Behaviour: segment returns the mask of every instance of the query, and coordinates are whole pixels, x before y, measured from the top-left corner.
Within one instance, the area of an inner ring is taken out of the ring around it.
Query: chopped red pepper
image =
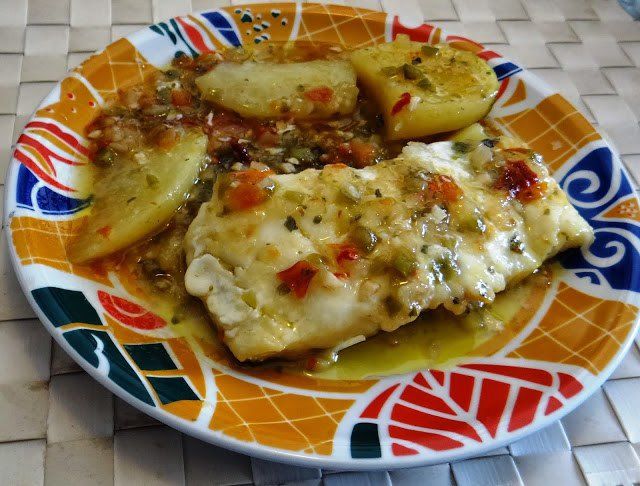
[[[441,203],[449,203],[457,201],[462,196],[463,192],[453,179],[447,176],[439,174],[432,174],[427,184],[427,191],[422,195],[426,200]]]
[[[104,226],[97,230],[97,232],[103,236],[104,238],[108,238],[112,229],[111,226]]]
[[[268,199],[268,193],[262,188],[256,185],[273,172],[269,171],[247,170],[234,172],[229,174],[231,181],[239,182],[237,185],[229,187],[225,190],[223,198],[228,208],[233,211],[239,211],[249,209],[259,205]]]
[[[179,133],[176,129],[172,128],[166,128],[158,132],[155,137],[155,141],[157,145],[161,148],[165,150],[169,150],[174,147],[177,143],[180,137]]]
[[[188,106],[191,102],[191,94],[187,90],[181,89],[175,89],[171,91],[171,101],[174,106]]]
[[[296,263],[292,266],[282,271],[277,273],[277,277],[293,292],[296,297],[303,298],[306,294],[312,278],[314,277],[318,270],[313,264],[303,260]]]
[[[356,168],[363,168],[374,164],[377,153],[377,148],[375,144],[362,141],[354,138],[350,142],[350,152]]]
[[[310,100],[315,102],[319,102],[326,103],[330,102],[333,96],[333,90],[326,86],[320,86],[322,87],[313,88],[305,92],[305,97]]]
[[[242,138],[247,138],[250,128],[248,125],[248,121],[240,118],[234,114],[226,112],[221,112],[213,115],[210,126],[209,124],[205,125],[207,133],[213,138],[223,137]]]
[[[310,371],[314,371],[318,365],[318,361],[316,357],[310,356],[312,357],[307,358],[305,365],[305,368]]]
[[[510,196],[515,198],[524,203],[532,201],[541,197],[546,189],[546,183],[542,182],[534,171],[522,160],[509,160],[502,169],[502,171],[495,184],[496,188],[509,191]]]
[[[238,181],[244,183],[253,184],[257,184],[265,178],[273,173],[273,172],[269,170],[265,171],[261,171],[253,169],[249,169],[251,170],[235,171],[228,174],[232,180]]]
[[[345,261],[354,261],[360,259],[360,254],[359,250],[355,245],[348,243],[343,243],[341,244],[336,244],[330,245],[335,253],[335,257],[336,263],[341,267]]]
[[[266,146],[273,147],[277,146],[280,141],[280,137],[277,132],[274,126],[271,126],[262,124],[258,124],[254,129],[255,134],[257,142],[261,144]]]
[[[403,92],[397,102],[394,105],[391,110],[391,115],[395,115],[403,109],[408,105],[409,105],[411,98],[411,94],[408,92]]]
[[[346,164],[342,163],[331,163],[326,165],[325,167],[329,167],[337,169],[343,169],[348,167]]]
[[[358,168],[363,168],[374,164],[378,149],[375,144],[366,142],[358,139],[352,139],[351,141],[339,144],[330,154],[329,158],[330,162],[325,165],[345,164]]]
[[[225,193],[225,202],[229,209],[233,211],[240,211],[250,209],[263,203],[268,198],[268,194],[261,188],[255,185],[244,183],[242,183],[237,186],[229,188]]]
[[[353,153],[352,154],[352,149],[350,143],[341,143],[341,144],[337,146],[336,150],[338,158],[342,159],[347,159],[352,157]]]

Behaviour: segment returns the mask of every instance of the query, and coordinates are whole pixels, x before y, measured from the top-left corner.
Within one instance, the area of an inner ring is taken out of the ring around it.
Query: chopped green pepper
[[[289,190],[284,192],[283,197],[287,200],[294,203],[298,204],[302,204],[303,203],[305,198],[305,194],[297,191],[293,191]]]
[[[387,311],[390,316],[396,315],[402,308],[401,303],[393,296],[390,295],[385,298],[383,302]]]
[[[159,102],[163,104],[170,104],[171,102],[171,89],[167,87],[162,87],[164,88],[159,89],[157,93],[157,97]]]
[[[109,147],[105,147],[99,151],[93,161],[94,164],[100,167],[108,167],[112,166],[115,160],[116,156],[116,152]]]
[[[398,74],[399,72],[399,68],[394,66],[387,66],[382,68],[380,72],[385,76],[391,77]]]
[[[356,245],[368,253],[371,253],[375,248],[378,242],[378,238],[376,234],[369,229],[362,226],[358,226],[353,230],[352,237]]]
[[[159,116],[166,116],[170,114],[175,111],[175,114],[180,113],[172,109],[168,106],[158,105],[153,105],[143,109],[142,112],[144,115]]]
[[[420,78],[422,75],[422,73],[418,68],[411,64],[405,63],[402,67],[404,76],[406,79],[413,80]]]
[[[427,57],[431,57],[435,55],[439,52],[439,49],[430,45],[426,44],[421,47],[421,53]]]
[[[462,154],[467,153],[471,150],[471,146],[469,143],[458,141],[454,141],[452,145],[452,149],[457,153]]]
[[[408,250],[400,250],[395,256],[392,262],[392,266],[404,277],[408,277],[412,275],[417,269],[417,262],[413,253]]]
[[[157,186],[159,182],[159,181],[158,177],[153,174],[147,174],[146,177],[146,182],[148,186],[153,188]]]
[[[448,279],[450,279],[454,274],[458,273],[457,265],[453,253],[447,252],[432,262],[431,269],[437,282],[441,283]]]
[[[306,164],[315,162],[317,158],[317,154],[309,147],[293,147],[288,150],[288,156],[297,159],[301,162]]]
[[[128,114],[129,112],[126,108],[120,105],[115,105],[108,108],[104,109],[104,114],[110,116],[124,116]]]
[[[431,82],[428,78],[424,77],[425,78],[420,79],[416,85],[419,88],[425,90],[431,90],[433,86]]]
[[[213,194],[213,186],[214,182],[213,179],[203,179],[199,185],[198,190],[196,197],[196,202],[205,202],[210,201]]]
[[[318,266],[324,265],[325,261],[323,257],[318,253],[311,253],[306,257],[306,261],[315,265]]]

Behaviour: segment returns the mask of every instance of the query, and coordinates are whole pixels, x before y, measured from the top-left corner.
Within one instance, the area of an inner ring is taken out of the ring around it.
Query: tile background
[[[636,415],[640,397],[640,352],[635,345],[611,379],[576,411],[545,430],[485,456],[449,464],[389,472],[353,473],[291,467],[253,459],[200,442],[157,423],[111,395],[78,368],[40,326],[22,294],[9,263],[4,232],[0,234],[0,485],[206,485],[361,485],[571,485],[631,485],[640,483],[640,421]],[[614,0],[380,0],[340,1],[436,22],[451,32],[471,36],[529,68],[576,104],[618,150],[636,184],[640,181],[640,24],[631,20]],[[38,102],[64,73],[110,41],[151,23],[171,16],[230,4],[223,0],[0,0],[0,172],[5,173],[11,146]]]

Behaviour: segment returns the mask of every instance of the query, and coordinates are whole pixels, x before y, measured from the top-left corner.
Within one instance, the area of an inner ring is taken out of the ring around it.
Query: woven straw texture
[[[390,472],[354,473],[293,467],[252,459],[203,443],[157,423],[116,398],[81,371],[50,338],[23,297],[10,266],[4,232],[0,236],[0,485],[125,485],[134,484],[157,485],[361,485],[575,485],[630,485],[640,483],[640,420],[635,409],[640,401],[640,353],[636,344],[605,386],[574,412],[543,431],[484,456],[450,464]],[[421,18],[478,41],[512,59],[537,74],[575,104],[619,152],[637,187],[640,177],[640,24],[634,21],[612,0],[365,0],[334,2],[389,11],[414,19]],[[189,12],[229,5],[229,1],[211,0],[0,0],[0,172],[5,173],[12,145],[35,106],[65,72],[113,40],[159,20]]]

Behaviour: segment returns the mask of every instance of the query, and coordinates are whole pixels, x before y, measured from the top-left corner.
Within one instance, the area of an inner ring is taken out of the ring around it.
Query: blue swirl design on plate
[[[505,62],[492,67],[495,73],[498,80],[498,82],[515,74],[522,71],[522,68],[511,62],[505,60]]]
[[[592,284],[609,286],[613,289],[640,292],[640,273],[632,270],[640,267],[640,226],[633,220],[613,220],[600,216],[616,205],[623,199],[633,195],[633,189],[619,162],[615,160],[610,149],[606,147],[600,147],[593,150],[575,164],[559,182],[570,201],[595,230],[595,242],[587,249],[570,251],[563,254],[561,260],[564,267],[573,270],[576,276],[589,280]]]
[[[177,49],[175,57],[185,54],[195,58],[202,53],[214,50],[215,46],[209,44],[207,38],[209,33],[213,34],[221,43],[236,46],[241,45],[240,36],[236,26],[223,11],[212,11],[190,16],[173,18],[165,22],[160,22],[149,27],[153,32],[168,39]]]
[[[234,23],[229,20],[221,11],[202,12],[201,17],[205,18],[221,36],[225,38],[231,46],[237,46],[241,45],[241,41]]]
[[[175,19],[172,19],[167,22],[160,22],[149,27],[153,31],[162,36],[166,36],[171,41],[173,45],[177,46],[181,43],[185,47],[187,52],[190,56],[195,57],[199,54],[196,50],[193,45],[188,42],[179,27]],[[180,50],[176,52],[176,57],[184,53],[184,51]]]
[[[74,198],[61,194],[47,186],[44,182],[40,181],[26,166],[21,165],[18,170],[18,177],[16,189],[16,202],[18,207],[49,215],[66,215],[75,213],[89,206],[91,202],[91,198],[82,199]]]

